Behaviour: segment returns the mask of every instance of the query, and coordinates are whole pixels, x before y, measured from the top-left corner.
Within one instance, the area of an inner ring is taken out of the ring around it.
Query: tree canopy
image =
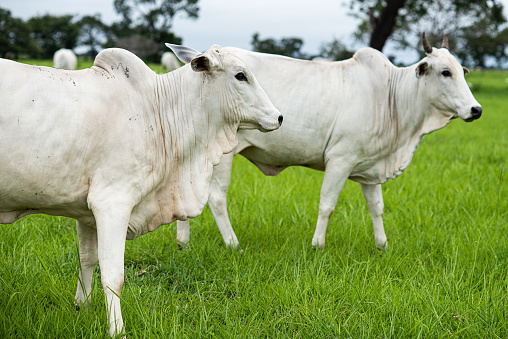
[[[44,58],[51,58],[56,51],[61,48],[74,48],[77,44],[79,33],[79,28],[73,21],[73,15],[55,16],[47,14],[46,15],[38,16],[32,18],[28,20],[28,25],[31,31],[31,34],[36,43],[41,49],[37,56]]]
[[[0,8],[0,56],[4,58],[7,57],[13,57],[17,58],[20,54],[27,53],[31,51],[35,51],[40,52],[38,47],[34,44],[30,34],[31,32],[29,28],[23,20],[12,17],[11,12],[6,9]]]
[[[254,51],[266,53],[276,54],[283,55],[296,58],[306,58],[305,54],[300,51],[304,43],[302,39],[297,37],[283,38],[278,40],[271,38],[265,39],[263,40],[259,38],[259,33],[255,33],[252,37],[251,43]]]
[[[197,18],[199,13],[198,0],[113,0],[114,8],[121,16],[120,20],[109,25],[103,24],[100,14],[81,16],[66,15],[58,16],[47,14],[33,17],[26,21],[13,17],[9,10],[0,8],[0,57],[17,57],[24,55],[37,58],[50,58],[58,48],[79,48],[92,58],[104,47],[121,47],[131,50],[141,57],[159,61],[160,54],[166,50],[164,42],[182,44],[182,39],[173,32],[173,19],[180,14],[192,19]],[[466,66],[507,66],[508,30],[501,0],[347,0],[351,14],[362,20],[354,35],[359,40],[382,51],[388,41],[396,49],[414,49],[422,53],[419,41],[421,32],[426,32],[430,41],[440,41],[444,33],[449,34],[450,48]],[[303,39],[296,37],[286,37],[278,40],[271,38],[261,39],[259,33],[254,33],[251,42],[253,50],[284,55],[299,58],[309,58],[302,51]],[[329,59],[342,60],[353,54],[344,44],[335,39],[330,42],[322,42],[319,54]]]
[[[171,32],[174,18],[176,14],[183,13],[188,17],[193,19],[197,18],[199,13],[198,0],[114,0],[114,7],[117,13],[122,16],[122,20],[112,25],[112,29],[116,38],[127,38],[134,35],[138,36],[137,42],[140,42],[140,37],[147,38],[143,40],[149,39],[156,43],[159,48],[154,53],[152,49],[144,51],[138,49],[138,53],[148,53],[144,56],[151,56],[158,61],[159,54],[166,50],[165,42],[181,44],[182,39]],[[145,45],[150,45],[146,40]],[[143,45],[141,43],[137,46]]]
[[[92,59],[96,56],[101,48],[107,40],[108,27],[101,20],[101,14],[96,14],[92,16],[85,16],[80,19],[77,23],[80,28],[80,32],[78,42],[79,45],[83,46],[87,46],[89,50],[88,54]]]
[[[481,41],[477,38],[481,34],[486,36],[485,44],[489,40],[495,40],[499,50],[486,46],[481,46],[479,50],[484,50],[489,56],[500,60],[505,57],[504,52],[506,42],[500,47],[503,42],[501,29],[506,20],[503,14],[503,4],[498,0],[410,0],[350,0],[349,5],[352,15],[362,20],[355,35],[359,40],[368,41],[369,46],[382,51],[387,41],[392,41],[398,48],[419,48],[419,35],[425,31],[430,40],[440,40],[445,32],[450,36],[451,45],[457,48],[457,51],[470,50],[469,46],[478,45]],[[475,66],[484,63],[486,54],[474,53],[474,55],[461,57]]]

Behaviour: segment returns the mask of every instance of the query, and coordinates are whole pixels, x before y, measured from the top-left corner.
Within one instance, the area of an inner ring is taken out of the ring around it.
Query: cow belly
[[[276,175],[285,168],[289,166],[303,166],[318,170],[324,170],[324,156],[323,158],[324,146],[318,141],[313,142],[302,141],[298,133],[290,133],[291,131],[284,133],[280,133],[279,130],[268,133],[262,133],[258,131],[239,131],[239,143],[234,153],[242,155],[252,162],[264,173],[268,175]]]

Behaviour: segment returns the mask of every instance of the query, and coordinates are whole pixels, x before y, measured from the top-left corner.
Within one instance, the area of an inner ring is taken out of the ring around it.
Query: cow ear
[[[191,48],[184,46],[177,45],[166,43],[165,45],[172,50],[177,57],[183,62],[187,65],[192,60],[198,56],[203,54]]]
[[[204,55],[201,55],[191,60],[191,67],[193,71],[198,72],[205,72],[211,70],[210,61],[208,57]]]
[[[425,75],[428,69],[428,64],[427,62],[423,62],[419,64],[416,69],[416,76],[418,79]]]

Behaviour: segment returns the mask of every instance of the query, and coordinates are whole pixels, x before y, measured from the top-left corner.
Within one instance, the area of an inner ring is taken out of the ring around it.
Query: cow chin
[[[466,111],[466,109],[458,113],[458,117],[460,117],[463,121],[468,122],[468,123],[478,119],[481,115],[481,112],[480,114],[476,116],[472,114],[471,108],[467,109]]]
[[[464,121],[468,123],[473,121],[477,120],[477,118],[472,116],[470,113],[469,116],[464,117],[462,116],[459,117]]]
[[[239,125],[239,129],[256,129],[262,132],[268,132],[273,131],[279,128],[279,124],[277,123],[273,124],[259,123],[242,123]]]

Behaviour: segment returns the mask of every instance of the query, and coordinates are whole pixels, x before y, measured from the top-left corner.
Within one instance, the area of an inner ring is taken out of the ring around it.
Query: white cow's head
[[[427,56],[416,66],[416,75],[424,87],[427,94],[427,98],[430,102],[431,106],[451,118],[459,117],[468,122],[478,119],[482,113],[482,107],[476,100],[472,94],[465,80],[464,75],[468,73],[467,69],[462,67],[456,59],[448,50],[448,39],[445,33],[441,48],[432,48],[423,33],[422,36],[422,43]]]
[[[252,73],[240,59],[228,51],[217,45],[212,46],[208,51],[203,54],[188,47],[166,44],[183,63],[189,63],[193,71],[203,73],[208,83],[206,87],[207,93],[203,93],[204,100],[210,100],[207,104],[219,108],[225,119],[242,129],[258,129],[265,132],[277,129],[282,123],[283,118],[279,111],[275,108],[266,94]]]

